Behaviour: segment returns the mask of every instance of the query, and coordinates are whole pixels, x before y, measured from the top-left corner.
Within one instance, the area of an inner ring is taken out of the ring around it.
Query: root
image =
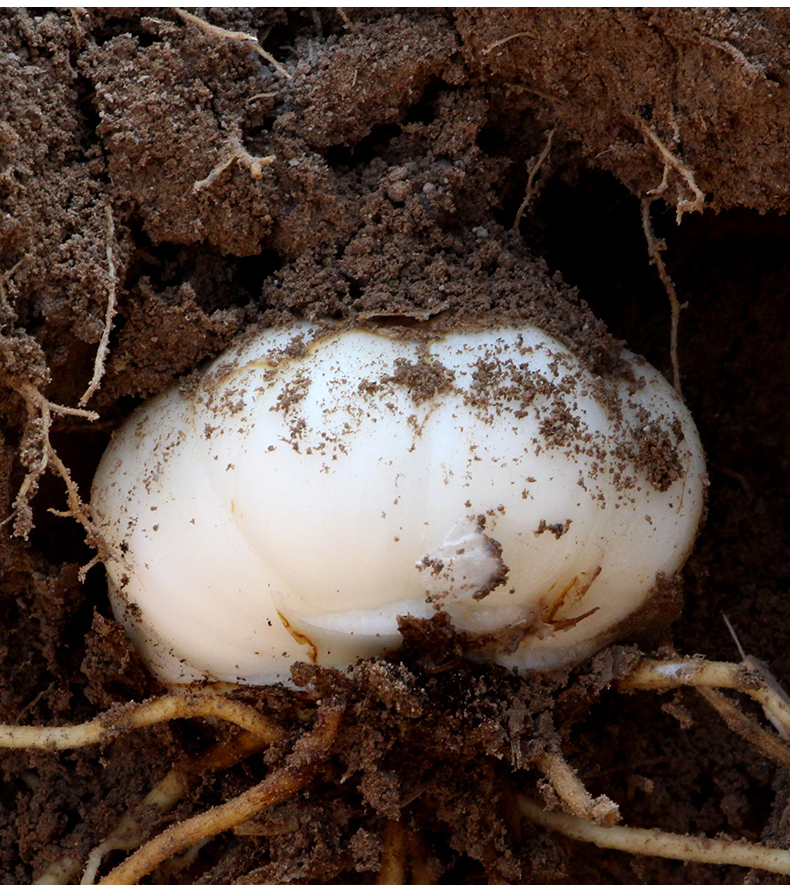
[[[747,694],[759,703],[786,728],[790,730],[790,706],[784,697],[765,681],[759,672],[734,663],[708,661],[697,657],[665,661],[653,660],[643,660],[631,674],[617,684],[622,691],[668,689],[682,686],[728,688]]]
[[[524,213],[527,208],[537,193],[534,183],[535,178],[541,167],[547,158],[551,148],[554,130],[551,130],[548,135],[546,143],[543,149],[535,161],[530,168],[524,199],[519,207],[514,220],[513,229],[518,230]]]
[[[492,51],[504,45],[514,39],[521,37],[527,37],[533,39],[537,39],[538,35],[533,32],[527,31],[521,31],[512,34],[493,42],[487,47],[481,51],[481,55],[487,55]]]
[[[9,381],[10,386],[25,400],[28,417],[23,436],[22,459],[28,469],[15,499],[12,515],[15,519],[14,534],[26,538],[32,528],[32,514],[30,502],[38,487],[39,480],[51,465],[66,486],[70,514],[81,523],[88,535],[88,544],[98,549],[101,555],[106,554],[106,547],[97,529],[90,518],[87,506],[82,502],[69,472],[51,445],[49,437],[53,416],[58,414],[82,418],[91,421],[99,419],[97,413],[79,408],[72,408],[53,403],[44,397],[33,384],[25,381]]]
[[[219,177],[232,163],[236,162],[247,166],[253,179],[261,179],[263,168],[270,165],[276,160],[276,156],[272,155],[260,157],[253,156],[242,145],[240,132],[237,131],[230,136],[226,144],[222,159],[205,178],[194,183],[192,189],[193,194],[196,194],[205,188],[213,184]]]
[[[665,661],[645,660],[628,676],[617,683],[621,691],[670,689],[685,686],[694,687],[720,714],[731,729],[742,736],[771,758],[790,768],[790,747],[744,714],[731,700],[710,688],[727,688],[746,694],[759,703],[772,723],[786,733],[790,732],[790,704],[781,688],[768,682],[759,671],[740,664],[706,661],[700,658],[679,659]]]
[[[51,727],[0,725],[0,748],[24,748],[60,750],[107,742],[123,732],[175,719],[203,717],[221,719],[239,726],[267,743],[282,739],[284,733],[280,727],[246,704],[213,694],[187,693],[166,696],[139,704],[131,703],[124,707],[110,710],[92,721],[80,725]]]
[[[28,255],[23,255],[23,257],[9,269],[0,276],[0,326],[7,325],[15,322],[18,317],[16,312],[8,299],[6,288],[8,282],[17,270],[25,261]]]
[[[377,885],[430,885],[433,879],[426,863],[424,842],[420,834],[407,830],[401,820],[387,820],[383,839],[380,872],[377,881]]]
[[[667,271],[661,255],[666,246],[662,241],[656,238],[652,227],[650,208],[653,198],[641,198],[642,225],[646,240],[651,261],[656,267],[670,301],[671,317],[670,355],[673,371],[673,385],[677,392],[681,394],[681,384],[678,354],[678,336],[680,311],[684,307],[679,302],[674,284]]]
[[[607,796],[592,797],[576,773],[559,753],[544,753],[535,760],[536,767],[543,773],[571,814],[594,821],[597,825],[610,826],[620,822],[619,806]]]
[[[407,872],[407,835],[403,824],[397,820],[389,820],[386,825],[383,841],[381,864],[378,880],[378,885],[403,885],[405,881]]]
[[[685,836],[657,830],[646,830],[613,825],[619,818],[618,807],[604,796],[594,800],[565,760],[559,754],[546,754],[534,762],[550,782],[571,813],[549,812],[538,802],[523,795],[516,797],[520,811],[530,822],[574,839],[593,843],[602,848],[616,849],[634,854],[714,864],[731,864],[790,876],[790,851],[745,842]],[[729,688],[748,695],[757,701],[780,733],[790,734],[790,700],[772,676],[764,677],[762,666],[751,657],[741,665],[694,658],[666,660],[643,660],[631,674],[617,682],[620,691],[669,689],[682,686],[693,686],[721,715],[729,727],[785,767],[790,768],[790,747],[744,714],[734,702],[713,688]],[[608,813],[600,811],[602,802],[612,810]]]
[[[69,471],[52,446],[50,438],[53,416],[62,415],[96,421],[99,417],[97,413],[82,408],[99,388],[104,373],[110,335],[116,311],[117,287],[117,276],[112,247],[114,228],[112,209],[108,204],[106,253],[108,268],[109,293],[104,325],[96,355],[91,381],[79,401],[80,408],[72,408],[51,402],[29,381],[8,379],[7,384],[25,401],[27,416],[20,449],[21,459],[27,470],[14,502],[12,513],[3,523],[14,519],[14,534],[26,539],[33,527],[31,501],[37,490],[41,477],[51,467],[64,483],[67,493],[68,511],[51,511],[59,516],[71,516],[81,524],[86,533],[86,543],[97,551],[96,557],[80,569],[79,579],[83,581],[89,569],[109,555],[109,550],[97,527],[92,521],[89,508],[82,500]],[[0,303],[8,303],[0,284]],[[19,266],[20,260],[9,274]]]
[[[355,35],[359,35],[359,31],[350,19],[345,10],[341,7],[336,7],[337,11],[344,23],[351,33]]]
[[[143,846],[101,880],[99,884],[134,884],[165,860],[199,843],[234,827],[265,809],[288,799],[309,783],[321,763],[327,755],[337,733],[344,709],[336,703],[320,706],[314,729],[298,741],[284,767],[272,772],[266,779],[243,794],[223,804],[168,828]]]
[[[661,182],[658,187],[650,192],[651,196],[656,197],[664,193],[668,187],[669,171],[673,170],[682,178],[693,195],[693,199],[679,202],[676,209],[678,224],[682,218],[683,213],[687,212],[702,211],[704,207],[705,195],[697,185],[692,170],[671,152],[650,126],[640,118],[635,118],[643,134],[658,148],[664,162],[664,170]]]
[[[562,813],[545,811],[541,804],[520,794],[516,799],[522,815],[534,824],[560,833],[570,838],[593,843],[601,848],[614,849],[635,854],[687,861],[716,864],[731,864],[790,876],[790,851],[770,848],[755,844],[702,837],[690,837],[657,830],[646,830],[627,827],[603,827],[588,819]]]
[[[196,758],[188,760],[170,771],[146,796],[137,808],[124,814],[116,826],[106,838],[92,850],[84,869],[71,855],[65,855],[49,866],[45,872],[35,881],[35,885],[72,884],[82,871],[81,885],[93,885],[104,856],[115,850],[131,851],[142,844],[152,821],[156,821],[156,815],[150,818],[150,809],[163,815],[173,809],[177,803],[187,795],[194,784],[206,774],[229,768],[244,760],[249,756],[264,749],[268,744],[257,735],[244,731],[227,743],[217,744]],[[137,812],[145,814],[146,827],[134,816]]]
[[[705,688],[696,688],[697,694],[707,701],[711,707],[716,710],[731,730],[738,734],[758,749],[766,756],[790,769],[790,748],[750,717],[744,714],[740,708],[729,698],[719,692]]]
[[[249,43],[252,50],[264,59],[284,77],[289,81],[293,79],[289,72],[269,53],[261,47],[257,37],[246,32],[232,31],[213,25],[181,8],[171,8],[185,22],[197,25],[209,36]]]
[[[94,368],[91,380],[85,392],[79,400],[79,405],[84,406],[98,389],[105,369],[105,365],[109,344],[109,339],[116,310],[116,270],[113,258],[112,245],[112,240],[114,236],[114,224],[111,206],[107,205],[107,234],[106,253],[108,268],[109,290],[104,326],[94,363]]]
[[[171,810],[190,790],[196,781],[208,773],[229,768],[244,760],[249,756],[264,749],[267,743],[259,736],[246,731],[229,743],[216,745],[201,756],[181,768],[171,770],[162,781],[154,787],[141,803],[142,807],[155,808],[163,814]],[[130,851],[141,845],[146,835],[146,829],[127,812],[109,836],[91,852],[81,882],[84,886],[93,884],[104,856],[114,850]]]

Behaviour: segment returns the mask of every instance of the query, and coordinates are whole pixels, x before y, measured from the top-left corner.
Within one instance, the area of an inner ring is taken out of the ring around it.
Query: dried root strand
[[[46,399],[32,383],[25,381],[9,381],[10,386],[25,400],[28,418],[23,436],[23,456],[28,456],[25,462],[28,469],[15,499],[11,517],[15,518],[14,531],[15,535],[26,537],[32,527],[30,501],[37,491],[39,480],[51,465],[66,487],[70,514],[80,522],[88,535],[88,543],[97,549],[102,556],[106,551],[102,538],[89,516],[89,511],[80,498],[70,473],[51,445],[50,437],[53,415],[66,415],[93,421],[99,419],[97,413],[85,409],[62,406]]]
[[[132,703],[120,708],[113,709],[89,722],[74,726],[57,726],[53,727],[0,725],[0,748],[24,748],[62,750],[108,741],[122,732],[175,719],[203,717],[222,719],[243,728],[268,743],[281,739],[284,731],[251,706],[218,695],[191,692],[169,695],[139,704]]]
[[[696,183],[693,171],[676,156],[672,153],[651,127],[642,118],[636,118],[636,121],[644,135],[658,148],[664,163],[664,170],[661,182],[658,187],[649,193],[653,196],[658,196],[664,193],[668,187],[669,170],[674,170],[686,184],[694,197],[690,200],[680,201],[677,206],[677,221],[680,222],[683,213],[696,211],[700,212],[704,209],[705,195]]]
[[[192,193],[196,194],[214,183],[225,170],[233,163],[239,163],[249,168],[251,177],[256,180],[262,177],[263,168],[272,164],[277,158],[273,155],[257,157],[249,153],[242,143],[240,130],[230,135],[223,151],[221,159],[204,179],[195,182],[192,187]]]
[[[651,262],[656,266],[660,278],[670,302],[671,314],[670,357],[673,370],[673,385],[678,393],[681,394],[681,383],[678,353],[678,337],[680,312],[683,307],[678,299],[676,289],[663,261],[661,253],[666,247],[662,240],[657,239],[653,231],[650,209],[653,198],[642,198],[641,203],[641,219]]]
[[[257,37],[246,32],[232,31],[216,26],[181,8],[171,8],[183,21],[199,26],[209,36],[249,43],[252,50],[264,59],[284,77],[288,80],[293,79],[290,73],[269,53],[261,47]]]
[[[114,235],[114,225],[112,209],[108,204],[107,209],[107,230],[106,253],[108,272],[109,290],[103,330],[97,350],[92,377],[86,390],[78,402],[80,406],[85,406],[95,392],[99,389],[104,372],[106,359],[109,347],[109,339],[116,311],[116,287],[117,275],[113,257],[112,242]]]
[[[668,148],[651,127],[642,118],[635,118],[636,122],[644,135],[656,146],[661,154],[664,164],[662,180],[658,187],[652,190],[641,200],[642,224],[651,260],[655,265],[670,301],[671,311],[671,330],[670,349],[673,372],[673,381],[676,391],[681,392],[679,363],[678,358],[678,339],[679,317],[682,306],[678,299],[675,287],[660,254],[665,248],[663,242],[655,237],[650,216],[650,207],[653,201],[668,189],[670,171],[676,171],[692,194],[693,198],[679,201],[676,208],[676,217],[678,224],[685,212],[702,212],[705,204],[705,195],[696,183],[693,171],[676,156]]]
[[[103,878],[99,884],[134,884],[167,859],[187,849],[234,827],[273,805],[287,800],[309,783],[321,763],[327,756],[338,731],[344,710],[338,703],[328,703],[321,706],[313,730],[298,740],[284,767],[274,771],[263,781],[236,798],[168,828],[143,846]]]
[[[495,41],[481,51],[481,55],[485,55],[515,39],[522,37],[526,37],[532,39],[538,39],[538,34],[527,30],[514,33]]]
[[[703,837],[684,836],[654,829],[646,830],[624,826],[603,827],[586,818],[557,812],[547,812],[540,803],[520,794],[517,799],[520,813],[534,824],[559,833],[573,839],[593,843],[601,848],[614,849],[640,855],[713,864],[728,864],[767,871],[783,875],[790,875],[790,851],[765,847],[755,844]]]
[[[513,226],[514,230],[518,230],[524,213],[532,201],[539,190],[535,186],[535,179],[550,152],[554,133],[552,129],[548,135],[545,146],[534,162],[530,167],[524,198],[516,214]]]
[[[341,7],[336,7],[337,11],[343,21],[345,25],[351,33],[355,35],[359,35],[359,31],[350,19],[345,10]]]

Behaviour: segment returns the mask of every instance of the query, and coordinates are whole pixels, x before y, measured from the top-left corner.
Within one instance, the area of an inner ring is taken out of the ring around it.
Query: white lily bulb
[[[620,626],[647,603],[660,577],[676,574],[691,550],[703,510],[705,479],[703,451],[693,422],[682,401],[662,376],[644,361],[625,352],[629,374],[604,380],[588,371],[567,347],[534,326],[454,329],[451,333],[410,335],[384,329],[342,330],[304,323],[264,332],[215,360],[191,388],[171,389],[141,406],[114,436],[95,477],[91,507],[111,553],[106,562],[113,608],[153,670],[169,683],[209,678],[256,684],[289,681],[291,663],[303,659],[343,670],[356,659],[386,653],[400,643],[398,616],[429,617],[444,610],[477,657],[520,669],[551,668],[579,663],[616,637]]]

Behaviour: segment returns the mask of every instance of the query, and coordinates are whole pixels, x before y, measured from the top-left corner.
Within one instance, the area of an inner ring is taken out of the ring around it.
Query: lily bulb
[[[624,351],[625,374],[603,379],[588,371],[567,346],[533,326],[459,327],[442,334],[381,329],[344,329],[301,323],[256,334],[211,363],[196,383],[171,389],[142,405],[115,434],[95,476],[91,506],[110,553],[106,561],[112,607],[155,674],[171,684],[207,679],[257,684],[288,682],[294,661],[309,661],[343,670],[359,658],[385,654],[399,646],[398,617],[428,618],[443,610],[469,645],[470,656],[520,670],[556,668],[580,663],[614,639],[636,612],[647,613],[658,582],[677,573],[691,551],[703,510],[705,475],[703,451],[691,416],[671,385],[645,361]]]

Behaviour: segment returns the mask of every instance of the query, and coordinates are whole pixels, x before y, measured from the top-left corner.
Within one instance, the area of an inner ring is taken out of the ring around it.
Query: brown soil
[[[789,331],[790,201],[790,15],[780,10],[348,10],[349,23],[335,10],[215,10],[212,23],[255,35],[292,76],[289,81],[245,43],[211,35],[167,10],[5,11],[0,19],[0,512],[6,518],[27,475],[41,458],[42,428],[20,392],[30,383],[58,404],[76,407],[90,380],[114,281],[118,304],[101,386],[87,403],[100,420],[58,415],[50,439],[84,496],[110,434],[138,402],[216,355],[248,326],[301,316],[403,320],[433,317],[529,316],[585,350],[590,365],[604,371],[614,354],[604,327],[670,375],[668,299],[648,257],[638,200],[659,190],[652,217],[682,302],[680,353],[683,389],[706,444],[711,482],[708,520],[686,570],[683,615],[651,639],[623,643],[738,660],[721,615],[736,626],[746,649],[790,680],[788,504],[790,497]],[[516,817],[513,791],[540,796],[541,781],[530,760],[556,743],[593,793],[612,796],[630,825],[790,845],[787,773],[730,732],[693,693],[620,695],[610,683],[634,661],[630,647],[612,647],[572,673],[522,679],[460,660],[448,629],[408,628],[403,653],[359,666],[351,679],[300,666],[304,695],[264,689],[239,695],[281,719],[295,738],[310,725],[314,700],[341,696],[347,710],[331,756],[305,791],[205,846],[193,860],[168,863],[148,878],[158,882],[369,882],[377,877],[386,829],[400,819],[434,881],[711,883],[770,882],[768,874],[616,854],[554,836]],[[76,724],[111,706],[159,692],[111,618],[100,568],[80,583],[77,569],[92,556],[79,523],[47,511],[67,507],[64,485],[50,471],[0,530],[0,721],[22,724]],[[0,856],[5,883],[28,883],[66,852],[80,861],[177,761],[222,737],[222,726],[192,719],[125,734],[105,746],[60,753],[7,751],[0,780]],[[245,790],[290,751],[293,740],[201,781],[173,814],[183,818]],[[513,227],[528,185],[533,196]]]

